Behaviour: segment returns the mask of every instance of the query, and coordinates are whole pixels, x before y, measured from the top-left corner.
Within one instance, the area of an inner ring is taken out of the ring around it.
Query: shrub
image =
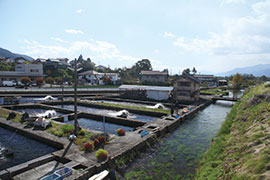
[[[95,147],[99,147],[100,145],[100,143],[97,137],[96,139],[95,137],[94,142]]]
[[[73,125],[66,124],[62,126],[62,130],[64,134],[71,133],[72,133],[74,128]]]
[[[94,146],[93,142],[87,142],[84,144],[84,148],[86,152],[90,152],[93,151],[94,147]]]
[[[96,158],[99,160],[106,160],[108,156],[108,152],[107,151],[103,149],[99,149],[96,153]]]
[[[124,136],[125,134],[125,130],[121,128],[119,129],[117,129],[117,134],[120,136]]]
[[[79,131],[79,135],[84,136],[85,136],[86,132],[86,130],[84,129],[82,129]]]
[[[98,136],[98,138],[100,145],[104,144],[106,142],[106,138],[103,136]]]

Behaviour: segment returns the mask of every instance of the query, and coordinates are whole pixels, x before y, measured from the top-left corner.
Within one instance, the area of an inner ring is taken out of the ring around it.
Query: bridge
[[[214,101],[214,102],[218,100],[229,101],[236,102],[240,99],[239,98],[225,97],[220,97],[216,96],[211,99]]]

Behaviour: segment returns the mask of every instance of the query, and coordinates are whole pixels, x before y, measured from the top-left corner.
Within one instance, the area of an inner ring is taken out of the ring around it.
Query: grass
[[[202,90],[201,89],[200,93],[203,93],[216,95],[221,94],[225,95],[228,94],[228,91],[217,88],[214,89]]]
[[[204,156],[200,163],[195,179],[199,180],[222,179],[233,179],[237,180],[246,179],[258,179],[262,178],[262,174],[268,171],[266,167],[270,166],[269,162],[270,158],[269,153],[270,145],[264,141],[270,134],[267,130],[270,124],[266,123],[270,121],[268,107],[268,103],[264,101],[258,104],[251,105],[246,102],[255,94],[270,93],[270,88],[266,88],[262,85],[259,85],[246,91],[240,101],[237,102],[229,113],[218,134],[211,146]],[[265,179],[269,179],[270,177],[264,177]],[[252,153],[256,151],[256,154]]]
[[[10,112],[12,111],[7,109],[1,108],[0,109],[0,117],[7,119],[6,118],[8,117],[9,113]],[[16,113],[16,117],[13,119],[11,120],[18,123],[19,123],[21,119],[22,114],[20,113]]]
[[[154,112],[156,112],[168,114],[170,113],[170,110],[166,109],[155,109],[139,106],[133,106],[129,105],[117,104],[102,102],[92,102],[89,104],[96,104],[112,107],[116,107],[126,109],[124,108],[139,110]]]

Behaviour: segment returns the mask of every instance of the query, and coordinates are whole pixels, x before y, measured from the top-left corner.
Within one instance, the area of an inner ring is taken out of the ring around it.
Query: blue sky
[[[90,57],[97,64],[113,67],[130,67],[143,58],[149,58],[155,70],[169,69],[170,73],[178,73],[185,68],[195,67],[200,73],[215,73],[227,71],[239,67],[270,63],[270,0],[263,1],[255,0],[250,1],[246,0],[170,0],[166,1],[162,0],[0,0],[0,17],[1,21],[0,36],[0,46],[13,52],[26,54],[36,58],[49,58],[66,57],[72,60],[82,54],[84,58]]]

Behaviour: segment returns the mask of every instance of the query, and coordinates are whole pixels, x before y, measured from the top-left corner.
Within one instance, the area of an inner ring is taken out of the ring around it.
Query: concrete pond
[[[105,127],[106,132],[110,134],[110,140],[103,148],[108,151],[110,157],[113,164],[117,167],[116,169],[121,176],[125,176],[134,180],[133,171],[136,175],[138,166],[143,164],[142,169],[139,169],[140,172],[146,170],[142,174],[150,175],[146,168],[157,168],[152,164],[156,164],[158,169],[162,169],[161,164],[166,164],[166,160],[170,156],[170,163],[166,165],[168,168],[180,163],[182,163],[181,168],[188,169],[188,173],[192,173],[196,163],[189,161],[196,159],[194,154],[203,152],[209,146],[209,142],[216,130],[207,135],[208,128],[213,129],[218,129],[222,121],[224,113],[221,118],[213,114],[210,119],[205,115],[202,119],[200,114],[209,114],[213,111],[220,112],[211,106],[200,112],[212,102],[208,100],[204,100],[200,105],[191,107],[189,112],[175,118],[161,113],[149,112],[141,110],[131,110],[131,116],[127,118],[115,117],[110,115],[120,110],[110,107],[95,105],[84,106],[84,104],[79,104],[78,109],[78,121],[81,127],[93,132],[101,134]],[[59,138],[42,130],[25,129],[24,125],[17,123],[13,123],[0,118],[0,126],[3,130],[7,128],[12,132],[17,132],[27,137],[48,145],[49,149],[45,154],[41,154],[36,156],[31,159],[26,159],[24,163],[11,168],[14,164],[6,165],[0,172],[0,178],[27,179],[36,179],[44,177],[56,169],[62,166],[72,168],[73,172],[69,179],[86,179],[104,169],[108,168],[108,161],[98,161],[95,156],[95,151],[91,153],[87,153],[79,150],[78,146],[71,142],[65,137]],[[34,104],[26,104],[11,106],[3,106],[6,108],[21,112],[29,111],[27,112],[34,116],[41,114],[48,114],[48,111],[54,111],[55,118],[62,124],[74,124],[74,108],[73,104],[69,102],[62,105],[58,102],[34,102]],[[196,136],[206,139],[201,141],[201,149],[196,152],[190,151],[191,154],[187,154],[191,148],[199,149],[194,147],[188,147],[189,142],[194,141]],[[130,165],[122,169],[118,164],[125,159],[129,159],[131,155],[138,158],[134,159],[134,163],[122,162]],[[126,136],[117,136],[115,130],[122,127],[126,132]],[[225,103],[223,108],[227,108],[226,112],[231,108]],[[189,137],[194,131],[198,131],[191,139]],[[141,134],[144,130],[149,133],[144,136]],[[33,166],[28,164],[34,161],[37,157],[36,161]],[[68,121],[64,121],[64,116],[68,116]],[[174,166],[171,171],[179,171]],[[152,166],[145,162],[150,160]],[[189,176],[181,172],[181,176]],[[103,121],[104,116],[106,120],[104,125]],[[157,171],[155,178],[159,176]],[[215,128],[210,127],[212,123]],[[213,106],[220,106],[218,103]],[[193,116],[199,112],[198,116]],[[178,154],[173,154],[175,150]],[[154,148],[154,151],[148,151]],[[157,141],[157,138],[162,139]],[[185,159],[187,155],[188,159]]]

